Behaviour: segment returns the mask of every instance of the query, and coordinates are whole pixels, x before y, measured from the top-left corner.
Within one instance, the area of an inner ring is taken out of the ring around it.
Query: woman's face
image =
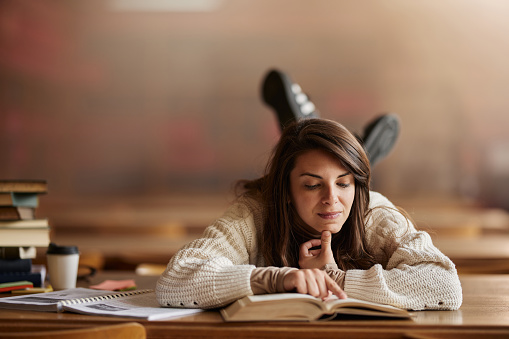
[[[326,230],[335,233],[339,232],[349,215],[354,200],[355,190],[355,183],[353,175],[344,168],[339,160],[322,150],[309,150],[297,157],[295,166],[290,175],[291,202],[295,207],[300,218],[318,234]]]

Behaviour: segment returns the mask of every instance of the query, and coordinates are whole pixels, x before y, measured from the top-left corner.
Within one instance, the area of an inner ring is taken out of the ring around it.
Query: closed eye
[[[338,183],[338,186],[343,188],[347,188],[351,185],[348,183]]]
[[[306,189],[311,190],[318,188],[320,185],[318,184],[314,185],[305,185]]]

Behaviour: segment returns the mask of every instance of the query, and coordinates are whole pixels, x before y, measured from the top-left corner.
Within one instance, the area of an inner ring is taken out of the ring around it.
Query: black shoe
[[[262,86],[262,95],[264,102],[273,108],[277,115],[280,125],[282,131],[286,125],[298,120],[308,118],[318,117],[318,113],[314,105],[302,91],[299,85],[292,82],[289,76],[282,72],[277,70],[271,70],[265,77]]]
[[[400,126],[399,118],[393,114],[386,114],[388,115],[383,115],[377,118],[368,124],[364,130],[364,136],[362,140],[364,147],[370,161],[372,167],[390,153],[397,140],[399,134]]]

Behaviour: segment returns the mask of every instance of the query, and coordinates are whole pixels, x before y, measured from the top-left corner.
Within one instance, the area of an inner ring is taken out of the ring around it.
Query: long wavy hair
[[[370,170],[369,161],[361,144],[344,126],[334,121],[323,119],[305,119],[290,125],[284,130],[280,139],[273,151],[266,168],[264,176],[258,179],[239,183],[245,189],[245,194],[257,198],[264,206],[263,238],[260,244],[261,250],[266,265],[281,267],[285,266],[298,267],[299,253],[299,245],[313,237],[302,230],[308,229],[291,203],[290,182],[290,173],[294,169],[297,157],[309,150],[323,150],[336,157],[345,168],[354,175],[355,185],[355,192],[353,204],[348,218],[340,231],[332,236],[332,248],[336,262],[341,269],[345,270],[357,268],[366,269],[375,264],[373,257],[367,249],[365,237],[365,220],[368,214],[369,198]]]

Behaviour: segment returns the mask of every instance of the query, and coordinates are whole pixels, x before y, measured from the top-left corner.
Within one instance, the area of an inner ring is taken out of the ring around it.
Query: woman
[[[433,245],[428,234],[415,229],[411,222],[382,195],[369,191],[370,171],[369,162],[361,145],[351,133],[339,123],[322,119],[306,119],[292,124],[285,129],[267,166],[266,175],[259,179],[242,183],[246,191],[222,216],[206,229],[203,236],[184,247],[173,257],[157,283],[156,294],[162,306],[210,308],[222,307],[246,295],[295,291],[323,298],[332,293],[340,298],[351,297],[414,310],[452,310],[460,307],[462,300],[461,287],[454,264]]]

